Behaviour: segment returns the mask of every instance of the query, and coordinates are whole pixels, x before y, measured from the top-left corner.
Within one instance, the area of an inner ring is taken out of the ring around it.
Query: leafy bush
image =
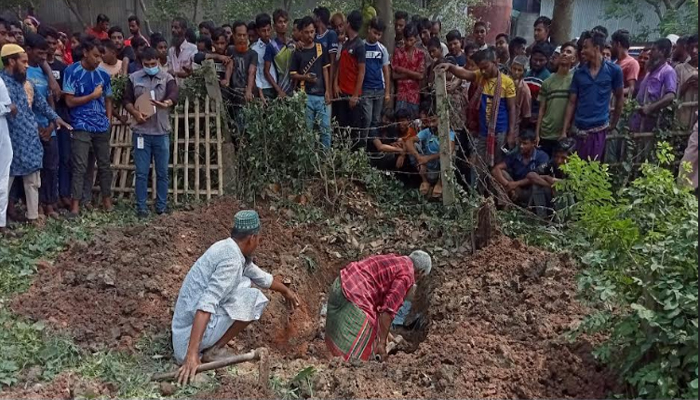
[[[587,163],[574,155],[563,169],[570,176],[558,189],[572,194],[578,200],[569,211],[573,218],[572,245],[586,267],[579,279],[579,287],[584,297],[597,311],[584,320],[575,334],[603,332],[608,338],[593,352],[596,357],[611,366],[640,398],[698,398],[698,201],[689,191],[679,188],[672,172],[664,167],[672,162],[674,157],[668,144],[662,143],[657,152],[658,164],[645,163],[641,168],[641,176],[614,195],[607,166],[596,162]]]

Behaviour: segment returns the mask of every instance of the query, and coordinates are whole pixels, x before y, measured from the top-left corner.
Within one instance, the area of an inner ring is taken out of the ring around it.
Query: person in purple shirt
[[[636,99],[641,107],[630,119],[630,128],[632,132],[651,132],[656,128],[660,111],[664,109],[672,103],[677,93],[677,76],[674,69],[667,61],[671,54],[672,44],[669,39],[663,38],[655,42],[650,53],[650,58],[646,65],[647,74],[638,88]]]
[[[586,63],[580,65],[574,74],[569,91],[569,102],[567,106],[564,123],[560,139],[566,138],[569,134],[569,128],[574,125],[577,144],[577,152],[582,159],[603,160],[608,130],[616,128],[620,118],[624,102],[623,89],[623,73],[619,66],[603,59],[603,52],[606,41],[604,34],[584,32],[581,38],[583,42],[582,56],[585,57]],[[615,99],[614,111],[611,118],[609,103],[612,94]]]

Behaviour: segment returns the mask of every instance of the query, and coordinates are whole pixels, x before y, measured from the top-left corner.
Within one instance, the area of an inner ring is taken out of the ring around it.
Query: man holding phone
[[[149,213],[146,203],[148,183],[148,175],[152,159],[154,160],[156,177],[156,200],[155,209],[157,214],[167,213],[167,199],[169,182],[168,169],[170,149],[169,135],[171,130],[170,117],[170,108],[177,103],[178,95],[178,87],[173,76],[160,67],[158,61],[158,55],[155,49],[149,47],[142,51],[141,58],[143,68],[129,76],[123,98],[125,109],[134,117],[136,124],[132,126],[134,149],[134,158],[136,173],[135,191],[137,215],[141,218],[147,217]],[[143,96],[150,97],[150,104],[146,107],[155,106],[155,112],[151,109],[143,109],[142,102],[137,100]]]

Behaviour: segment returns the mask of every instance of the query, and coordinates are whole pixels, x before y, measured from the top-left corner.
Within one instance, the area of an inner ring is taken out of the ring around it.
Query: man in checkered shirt
[[[403,304],[404,300],[414,285],[429,274],[431,269],[431,257],[423,251],[415,251],[409,256],[391,254],[373,256],[361,261],[351,263],[340,272],[340,276],[334,282],[329,293],[326,327],[326,343],[331,353],[342,358],[346,361],[358,359],[367,361],[374,353],[386,357],[386,345],[392,320]]]

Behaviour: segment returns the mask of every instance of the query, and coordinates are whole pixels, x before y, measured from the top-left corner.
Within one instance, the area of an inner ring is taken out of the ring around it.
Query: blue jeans
[[[307,128],[311,131],[314,127],[315,123],[318,123],[321,133],[320,140],[325,149],[331,148],[331,132],[330,113],[331,115],[330,105],[326,105],[324,96],[308,95],[306,105],[306,118]]]
[[[146,200],[147,200],[148,178],[151,160],[155,161],[156,185],[156,202],[155,207],[157,212],[164,212],[167,207],[167,199],[169,183],[168,168],[170,152],[170,138],[168,134],[164,135],[143,135],[133,134],[134,160],[136,173],[135,190],[137,211],[147,211]],[[139,149],[137,145],[137,137],[143,137],[143,148]]]

